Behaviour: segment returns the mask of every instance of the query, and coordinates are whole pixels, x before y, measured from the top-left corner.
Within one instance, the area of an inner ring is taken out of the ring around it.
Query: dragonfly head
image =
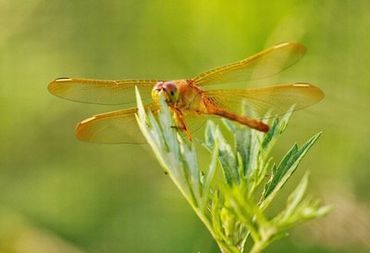
[[[172,81],[161,81],[157,83],[156,84],[153,88],[152,92],[152,96],[155,101],[159,102],[159,96],[161,92],[162,92],[164,96],[167,103],[172,104],[176,103],[178,101],[179,97],[179,92],[176,84]]]

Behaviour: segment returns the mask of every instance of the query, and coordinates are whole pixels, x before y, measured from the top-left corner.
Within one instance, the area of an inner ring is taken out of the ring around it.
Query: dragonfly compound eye
[[[167,95],[167,97],[168,101],[173,103],[177,102],[179,98],[179,93],[176,84],[173,82],[165,82],[163,85],[163,89]]]

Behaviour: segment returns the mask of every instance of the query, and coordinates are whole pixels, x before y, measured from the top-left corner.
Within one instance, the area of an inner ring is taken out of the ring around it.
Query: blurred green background
[[[201,71],[240,59],[279,42],[299,41],[309,49],[304,59],[281,75],[264,81],[268,84],[281,81],[303,81],[317,84],[326,92],[326,98],[320,104],[295,114],[286,132],[273,152],[277,160],[295,142],[301,143],[317,132],[323,130],[323,136],[305,159],[295,177],[295,181],[307,169],[312,170],[310,191],[335,207],[334,211],[327,217],[293,230],[289,237],[274,244],[266,252],[368,252],[370,245],[370,155],[369,129],[370,93],[370,0],[309,0],[260,1],[222,0],[218,1],[190,0],[185,1],[133,0],[77,1],[47,0],[10,1],[0,0],[0,253],[141,252],[218,252],[217,246],[170,180],[162,171],[147,145],[101,145],[81,143],[74,138],[74,123],[91,115],[117,108],[74,103],[54,97],[47,92],[47,83],[57,77],[66,76],[108,79],[143,78],[175,79],[193,76]]]

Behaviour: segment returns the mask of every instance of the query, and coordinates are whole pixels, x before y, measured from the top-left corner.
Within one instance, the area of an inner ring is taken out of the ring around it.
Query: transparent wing
[[[324,96],[324,94],[321,89],[313,85],[305,83],[296,83],[292,84],[284,84],[254,89],[234,90],[220,90],[206,91],[207,97],[214,105],[242,116],[244,112],[253,114],[249,116],[255,116],[260,119],[265,118],[267,113],[272,116],[284,114],[286,112],[294,105],[295,110],[298,110],[319,102]]]
[[[196,113],[190,112],[184,112],[184,117],[185,123],[189,131],[193,134],[201,130],[206,124],[207,119],[211,118],[210,117],[206,115],[201,115]]]
[[[69,78],[59,78],[49,83],[48,89],[52,94],[62,98],[74,101],[87,103],[116,105],[123,104],[129,105],[135,103],[135,96],[134,87],[138,86],[144,103],[151,102],[151,91],[153,87],[157,82],[157,80],[99,80],[91,79]]]
[[[296,43],[283,43],[272,47],[238,62],[233,63],[210,70],[200,74],[192,79],[197,85],[204,86],[225,83],[238,82],[265,78],[276,74],[296,63],[305,53],[305,48],[303,45]]]
[[[76,127],[76,135],[79,140],[96,143],[122,143],[131,144],[146,143],[145,140],[140,131],[136,121],[135,114],[137,112],[137,108],[128,108],[130,109],[119,110],[111,112],[96,115],[89,118],[79,123]],[[151,109],[155,114],[158,110],[158,106],[152,104],[146,107]]]

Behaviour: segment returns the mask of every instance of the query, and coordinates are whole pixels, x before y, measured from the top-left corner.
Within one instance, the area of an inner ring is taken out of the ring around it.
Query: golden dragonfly
[[[96,115],[80,122],[76,128],[76,134],[79,140],[101,143],[126,143],[139,142],[136,137],[141,136],[135,118],[136,113],[134,89],[138,87],[146,108],[155,113],[159,111],[159,94],[162,93],[174,117],[175,127],[186,134],[191,140],[191,118],[209,116],[219,116],[239,123],[262,132],[268,132],[269,126],[262,121],[267,111],[277,115],[285,113],[294,105],[296,110],[315,104],[323,98],[324,94],[320,88],[308,83],[285,83],[266,87],[254,88],[245,88],[245,82],[265,78],[276,74],[295,64],[304,54],[306,50],[304,46],[298,43],[287,42],[273,46],[243,60],[206,71],[190,79],[168,80],[103,80],[76,78],[58,78],[49,83],[48,90],[54,95],[69,100],[87,103],[115,105],[124,105],[125,109]],[[254,112],[254,117],[247,116],[242,113],[243,106]],[[230,83],[237,83],[239,89],[226,89]]]

